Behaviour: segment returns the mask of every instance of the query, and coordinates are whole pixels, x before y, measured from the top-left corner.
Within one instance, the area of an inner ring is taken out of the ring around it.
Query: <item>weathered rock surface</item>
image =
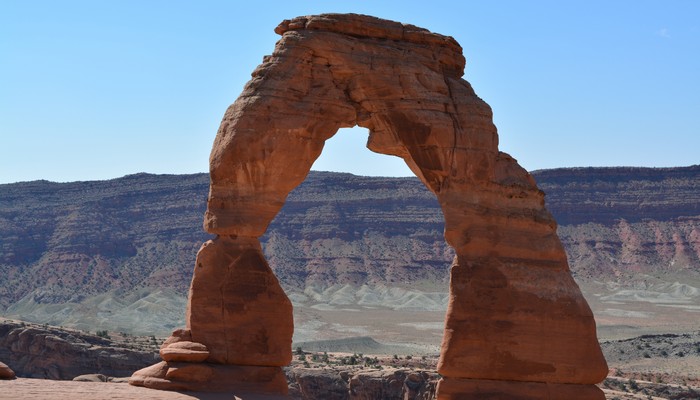
[[[435,398],[436,388],[439,377],[437,373],[429,371],[389,368],[381,370],[363,370],[320,368],[294,368],[287,371],[287,378],[290,384],[289,396],[295,399],[310,400],[320,399],[337,400],[373,400],[377,399],[388,400],[431,400]]]
[[[72,379],[73,381],[82,382],[107,382],[110,378],[102,374],[86,374],[84,375],[80,375]]]
[[[274,51],[252,74],[253,78],[225,114],[210,156],[210,190],[204,221],[205,230],[219,236],[203,246],[198,255],[188,303],[187,326],[194,341],[204,344],[211,351],[209,361],[225,364],[276,367],[291,360],[291,306],[265,260],[258,240],[282,207],[289,193],[303,181],[326,141],[341,127],[363,126],[370,131],[368,147],[375,152],[401,157],[438,200],[445,219],[445,238],[456,253],[451,269],[450,296],[438,370],[443,377],[444,398],[474,396],[470,383],[476,380],[504,381],[498,388],[526,382],[546,388],[535,392],[534,398],[545,398],[548,384],[586,388],[607,376],[607,366],[598,345],[592,313],[570,273],[553,217],[544,207],[544,196],[531,176],[510,156],[498,151],[498,140],[490,109],[463,79],[465,61],[456,40],[414,26],[353,14],[330,14],[285,20],[275,31],[282,36]],[[180,366],[159,366],[137,372],[132,383],[157,388],[179,388],[187,375],[171,373]],[[220,382],[215,376],[202,374],[204,381]]]
[[[10,367],[5,364],[1,362],[0,363],[0,379],[13,379],[17,378],[15,373]]]
[[[41,400],[74,400],[79,399],[102,400],[130,400],[137,399],[160,400],[288,400],[288,398],[276,396],[254,395],[235,395],[219,393],[158,391],[126,384],[65,381],[52,381],[41,379],[34,379],[20,378],[12,381],[3,382],[0,398],[4,399]]]
[[[159,354],[164,361],[183,362],[203,362],[211,355],[204,344],[187,341],[182,341],[163,346],[160,350]]]
[[[386,400],[406,400],[410,399],[421,400],[426,400],[435,398],[436,386],[439,377],[438,373],[425,371],[416,371],[400,369],[386,369],[377,371],[363,371],[353,375],[349,383],[350,399],[357,400],[388,399]]]
[[[113,377],[129,376],[135,371],[157,361],[157,355],[152,352],[140,351],[112,346],[107,340],[93,335],[89,335],[74,331],[68,331],[48,326],[44,327],[3,320],[0,324],[0,358],[10,364],[19,377],[40,378],[62,380],[69,380],[81,375],[97,373]]]
[[[293,332],[292,305],[266,261],[257,238],[221,236],[202,245],[197,257],[186,316],[187,329],[175,331],[159,351],[165,362],[136,372],[130,381],[132,385],[169,390],[215,391],[237,390],[235,391],[286,394],[287,387],[281,367],[291,363],[291,340]]]
[[[277,367],[244,366],[207,363],[192,363],[168,362],[164,361],[135,372],[129,380],[131,385],[163,390],[214,392],[223,392],[240,394],[247,393],[269,394],[274,395],[287,393],[288,385],[281,368]]]
[[[207,360],[214,363],[259,366],[286,366],[292,359],[291,348],[293,328],[292,305],[266,261],[257,238],[233,238],[222,236],[204,244],[198,253],[186,316],[186,323],[193,341],[204,344],[210,353]]]
[[[303,399],[317,399],[340,400],[345,400],[349,399],[348,379],[349,377],[347,373],[341,375],[340,371],[328,368],[320,369],[302,368],[289,368],[287,371],[287,379],[289,383],[289,395],[294,398]]]
[[[345,400],[367,398],[368,393],[359,391],[354,395],[350,393],[347,382],[354,374],[350,371],[335,371],[327,369],[295,369],[290,380],[291,387],[289,396],[281,396],[239,393],[217,393],[161,391],[150,391],[146,388],[125,384],[82,381],[52,381],[41,379],[31,379],[21,378],[3,384],[0,398],[15,399],[64,400],[87,399],[109,400],[122,399],[167,399],[234,400]],[[397,398],[404,400],[431,400],[435,397],[415,396],[406,386],[395,393],[385,392],[389,399]],[[417,374],[428,374],[423,371],[396,370],[396,372],[406,374],[407,381]],[[305,386],[307,391],[302,396],[295,388],[298,382]],[[432,387],[433,393],[437,378],[428,383],[425,388]],[[430,373],[430,377],[436,377],[436,373]],[[386,375],[395,374],[391,370]],[[341,372],[346,378],[340,377]],[[371,396],[372,400],[379,399]]]

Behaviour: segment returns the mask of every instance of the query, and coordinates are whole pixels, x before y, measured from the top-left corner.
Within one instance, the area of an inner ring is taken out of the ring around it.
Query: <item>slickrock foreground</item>
[[[369,129],[369,150],[400,157],[436,196],[445,217],[445,239],[456,252],[451,271],[450,296],[438,372],[444,377],[438,385],[438,398],[603,399],[603,393],[593,385],[607,376],[607,366],[597,343],[593,315],[572,277],[551,214],[544,208],[544,196],[531,176],[510,156],[498,151],[498,137],[491,110],[462,77],[466,61],[456,40],[410,25],[353,14],[327,14],[284,21],[275,31],[282,36],[271,56],[265,58],[236,102],[226,111],[210,156],[210,189],[204,228],[218,237],[204,244],[199,252],[189,295],[185,332],[174,333],[172,342],[186,341],[201,344],[210,352],[205,362],[177,363],[166,361],[135,373],[130,383],[158,389],[227,391],[257,383],[257,388],[264,393],[286,393],[281,367],[291,362],[292,308],[262,253],[259,239],[284,203],[288,193],[303,181],[327,140],[340,128],[358,125]]]
[[[79,399],[102,400],[132,400],[137,399],[160,400],[279,400],[283,398],[277,396],[244,395],[238,396],[229,394],[193,392],[183,393],[152,390],[127,384],[91,382],[57,381],[38,379],[19,378],[13,381],[3,382],[0,392],[0,400],[74,400]]]

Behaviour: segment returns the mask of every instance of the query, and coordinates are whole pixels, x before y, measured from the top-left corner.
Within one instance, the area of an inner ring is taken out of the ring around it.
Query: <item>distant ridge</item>
[[[638,222],[646,219],[666,220],[700,215],[700,164],[687,167],[665,168],[621,167],[585,168],[567,168],[533,171],[532,173],[541,189],[547,194],[546,204],[560,225],[579,224],[593,222],[611,224],[618,220],[623,219],[629,222]]]
[[[122,299],[134,299],[133,310],[144,304],[156,315],[151,326],[177,326],[181,321],[171,321],[172,315],[182,315],[179,309],[189,286],[195,255],[201,244],[212,237],[201,230],[209,182],[207,174],[159,175],[141,173],[105,181],[57,183],[37,181],[0,185],[0,314],[34,316],[37,323],[94,325],[93,329],[108,329],[110,306],[129,311],[129,306],[103,297],[108,293],[121,293]],[[270,264],[288,292],[300,304],[326,304],[327,308],[355,302],[388,301],[396,308],[403,299],[430,298],[434,307],[442,302],[453,252],[442,237],[443,221],[438,202],[417,178],[360,177],[350,174],[312,171],[302,185],[291,193],[283,209],[261,239]],[[559,234],[567,251],[573,274],[580,280],[623,280],[639,272],[685,276],[700,276],[700,165],[675,168],[565,168],[532,172],[546,196],[547,206],[559,223]],[[362,295],[346,288],[364,286],[378,289]],[[176,302],[162,296],[182,295]],[[411,292],[396,292],[392,288],[410,288]],[[129,315],[121,313],[119,321],[129,321]],[[168,320],[158,321],[159,315],[169,315]]]
[[[700,172],[700,164],[696,165],[671,167],[646,167],[624,166],[600,167],[566,167],[546,169],[541,169],[530,171],[531,174],[540,176],[555,175],[562,173],[577,173],[581,176],[594,176],[597,174],[602,174],[607,175],[611,173],[618,173],[625,176],[644,177],[670,175],[685,175],[689,173],[695,173]]]

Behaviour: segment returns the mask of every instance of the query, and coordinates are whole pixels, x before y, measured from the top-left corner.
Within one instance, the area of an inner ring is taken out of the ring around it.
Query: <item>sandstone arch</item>
[[[456,40],[413,26],[360,15],[327,14],[286,20],[275,29],[282,36],[272,55],[265,58],[236,102],[227,110],[216,137],[210,159],[211,182],[204,229],[219,236],[203,246],[198,255],[187,310],[187,330],[174,333],[166,345],[164,360],[169,361],[135,373],[132,383],[156,388],[221,390],[231,387],[284,393],[285,387],[279,368],[291,361],[292,307],[262,255],[258,239],[281,208],[289,192],[303,181],[325,143],[339,128],[358,125],[371,131],[367,147],[376,152],[399,156],[437,197],[445,217],[445,238],[457,253],[451,270],[450,297],[439,369],[444,378],[439,387],[439,398],[508,398],[549,399],[604,398],[594,385],[607,375],[607,367],[596,339],[594,317],[569,272],[566,257],[556,233],[556,223],[544,206],[544,196],[528,173],[513,158],[498,151],[498,138],[489,107],[462,77],[466,61]]]

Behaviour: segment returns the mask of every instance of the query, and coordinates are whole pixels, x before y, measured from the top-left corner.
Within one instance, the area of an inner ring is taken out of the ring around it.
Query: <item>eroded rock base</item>
[[[212,364],[208,363],[198,363],[168,362],[162,362],[135,372],[129,380],[131,385],[161,390],[207,392],[230,392],[238,395],[248,393],[285,396],[288,390],[287,382],[283,370],[279,367],[268,367]]]
[[[559,384],[536,382],[502,381],[492,380],[462,379],[443,379],[438,382],[437,395],[437,400],[499,400],[503,399],[516,400],[606,400],[603,391],[594,385]]]
[[[213,363],[232,365],[251,365],[280,367],[290,364],[292,357],[291,349],[293,330],[293,318],[292,305],[264,257],[258,238],[220,236],[203,244],[198,253],[189,295],[186,322],[192,342],[203,344],[209,353],[206,360]]]

